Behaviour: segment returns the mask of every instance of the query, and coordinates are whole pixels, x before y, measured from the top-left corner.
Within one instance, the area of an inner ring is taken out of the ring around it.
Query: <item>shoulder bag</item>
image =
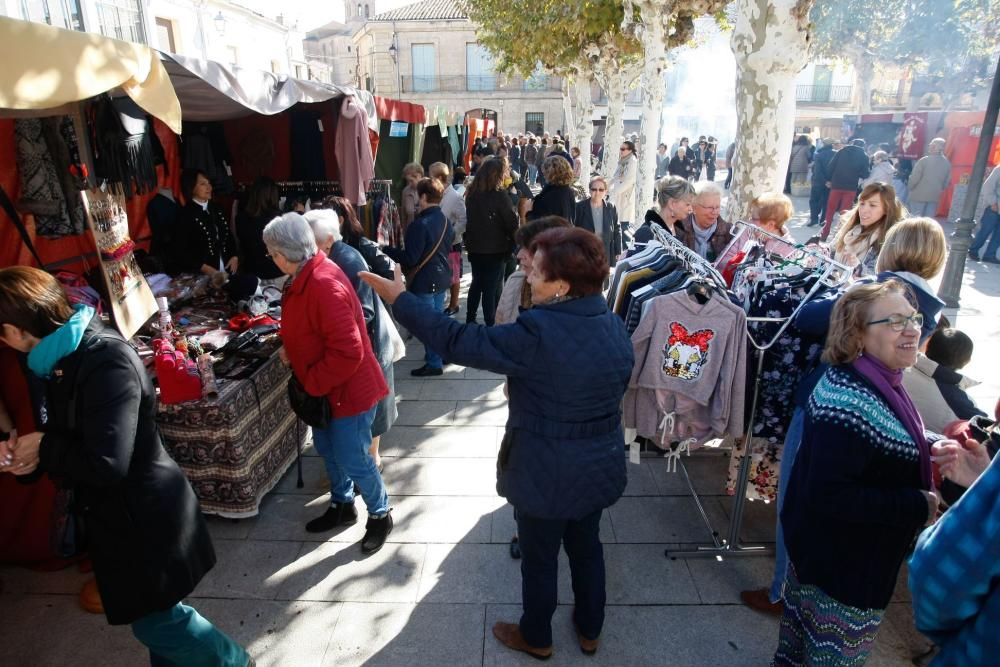
[[[318,397],[307,393],[303,385],[293,374],[289,379],[287,389],[289,402],[293,411],[304,423],[313,428],[324,429],[328,427],[332,416],[329,401],[325,396]]]
[[[422,268],[432,259],[439,249],[442,243],[447,231],[449,223],[445,219],[442,229],[441,234],[433,248],[422,260],[415,268],[405,274],[407,284],[409,285]]]

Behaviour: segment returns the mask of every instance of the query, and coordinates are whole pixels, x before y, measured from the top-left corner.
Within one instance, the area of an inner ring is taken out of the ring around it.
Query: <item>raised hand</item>
[[[394,280],[391,281],[369,272],[360,272],[359,276],[366,284],[370,285],[379,296],[387,303],[392,305],[405,290],[399,263],[395,263],[394,268]]]

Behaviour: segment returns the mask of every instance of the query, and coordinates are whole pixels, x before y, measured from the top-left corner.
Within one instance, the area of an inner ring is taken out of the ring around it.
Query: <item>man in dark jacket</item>
[[[823,146],[814,154],[810,198],[810,220],[807,226],[818,226],[823,218],[830,192],[830,188],[826,185],[830,178],[830,164],[842,145],[840,141],[824,139]]]
[[[834,214],[842,210],[848,209],[852,206],[857,195],[859,181],[870,174],[870,162],[865,150],[865,139],[857,138],[836,153],[829,165],[829,178],[826,184],[830,189],[826,210],[826,220],[820,235],[822,240],[826,240],[829,234]]]

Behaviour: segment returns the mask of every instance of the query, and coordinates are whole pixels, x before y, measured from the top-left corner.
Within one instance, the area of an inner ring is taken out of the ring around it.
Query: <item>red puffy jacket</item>
[[[367,334],[359,299],[343,271],[319,251],[316,256],[307,261],[286,292],[282,304],[282,325],[281,336],[293,371],[308,393],[314,396],[328,396],[334,418],[354,416],[369,410],[388,393],[388,388]]]

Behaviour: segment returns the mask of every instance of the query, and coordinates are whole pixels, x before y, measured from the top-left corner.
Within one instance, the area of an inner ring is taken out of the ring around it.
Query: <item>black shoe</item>
[[[378,519],[369,517],[366,524],[366,532],[361,545],[363,553],[367,555],[373,554],[380,550],[383,546],[394,525],[391,513],[387,513],[384,517]]]
[[[328,508],[324,515],[310,521],[306,525],[306,531],[312,533],[326,532],[342,525],[350,525],[356,523],[358,515],[353,503],[335,503]]]
[[[975,261],[981,261],[979,255],[974,251],[970,250],[968,254],[969,258]]]
[[[444,313],[450,316],[453,316],[459,313],[459,308],[460,307],[457,306],[453,307],[445,308]]]
[[[511,540],[509,547],[509,552],[511,558],[516,560],[521,558],[521,553],[518,536],[515,535]]]
[[[810,222],[805,225],[805,226],[809,227],[813,227],[820,226],[821,223],[818,221],[810,221]]]
[[[999,259],[994,256],[992,257],[985,257],[981,260],[985,263],[996,264],[1000,264],[1000,259]]]
[[[425,365],[419,368],[411,370],[411,376],[418,377],[422,377],[439,376],[443,375],[443,368],[433,368]]]

